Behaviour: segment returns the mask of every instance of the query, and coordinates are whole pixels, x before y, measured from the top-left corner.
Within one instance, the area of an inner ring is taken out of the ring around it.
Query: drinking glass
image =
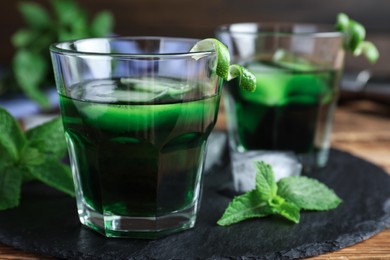
[[[224,91],[224,98],[227,115],[229,138],[235,186],[238,191],[245,191],[253,188],[255,171],[252,160],[264,158],[274,165],[280,177],[300,174],[301,170],[309,171],[326,165],[329,151],[329,143],[334,113],[339,92],[339,82],[344,60],[343,41],[343,35],[330,27],[310,24],[254,23],[241,23],[220,26],[217,31],[217,37],[229,47],[233,62],[243,65],[255,74],[257,81],[257,87],[255,93],[249,93],[238,88],[237,81],[229,82]]]
[[[221,88],[221,81],[215,71],[217,55],[215,51],[188,52],[197,41],[193,39],[154,37],[116,37],[83,39],[53,44],[50,48],[65,133],[75,185],[78,213],[81,223],[108,237],[156,238],[193,227],[195,223],[201,192],[202,175],[207,139],[217,119]]]

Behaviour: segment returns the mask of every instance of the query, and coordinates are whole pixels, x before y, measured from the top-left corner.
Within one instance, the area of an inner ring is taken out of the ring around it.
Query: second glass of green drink
[[[233,62],[238,63],[252,71],[256,75],[257,85],[255,93],[248,93],[239,89],[234,81],[227,83],[224,97],[228,118],[228,126],[235,185],[237,191],[246,191],[254,188],[254,169],[252,169],[253,159],[265,158],[276,164],[274,168],[281,171],[281,176],[290,174],[294,175],[299,174],[301,168],[309,170],[324,166],[327,162],[333,117],[339,92],[338,84],[343,66],[344,55],[343,44],[343,34],[330,27],[308,24],[248,23],[241,23],[221,26],[217,31],[217,37],[228,46]]]
[[[126,38],[111,38],[85,39],[55,44],[50,47],[57,87],[60,98],[61,111],[74,179],[79,218],[83,224],[109,237],[126,237],[155,238],[193,227],[195,223],[201,192],[202,175],[207,139],[216,122],[220,98],[221,82],[215,71],[217,55],[214,51],[188,52],[197,41],[191,39],[148,37],[128,37]]]

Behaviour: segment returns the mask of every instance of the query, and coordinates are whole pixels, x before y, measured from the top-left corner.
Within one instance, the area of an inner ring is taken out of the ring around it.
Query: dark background
[[[114,14],[116,22],[114,32],[120,35],[143,35],[172,36],[206,38],[214,35],[215,28],[221,24],[237,22],[267,21],[306,22],[334,24],[337,13],[343,12],[364,24],[368,32],[368,39],[375,42],[381,53],[381,58],[376,65],[371,65],[362,58],[353,58],[348,54],[345,67],[349,70],[358,70],[364,68],[368,68],[373,71],[375,75],[390,76],[390,0],[327,0],[323,1],[315,0],[82,0],[78,0],[79,4],[88,10],[89,14],[93,15],[102,10],[109,10]],[[7,2],[3,1],[0,7],[0,65],[8,66],[14,51],[9,40],[12,34],[25,24],[17,10],[17,4],[21,1]],[[34,2],[38,2],[49,8],[50,0],[38,0]]]

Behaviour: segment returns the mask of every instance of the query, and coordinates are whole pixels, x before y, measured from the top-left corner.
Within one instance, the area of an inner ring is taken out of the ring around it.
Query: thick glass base
[[[196,204],[186,209],[174,212],[168,215],[152,217],[136,217],[126,216],[104,215],[91,209],[91,208],[84,204],[79,205],[79,219],[82,224],[90,228],[107,237],[131,238],[154,239],[194,227],[196,219]]]

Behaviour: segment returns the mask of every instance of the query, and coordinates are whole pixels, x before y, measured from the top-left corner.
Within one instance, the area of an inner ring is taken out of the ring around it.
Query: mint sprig
[[[366,31],[363,25],[355,20],[351,19],[344,13],[341,13],[337,15],[336,29],[341,32],[345,34],[344,43],[344,49],[351,51],[355,56],[364,55],[370,63],[374,63],[378,60],[379,56],[379,52],[375,45],[371,42],[365,40],[366,35]]]
[[[299,223],[300,219],[300,209],[321,211],[335,209],[342,201],[333,191],[323,184],[316,180],[304,176],[283,178],[278,182],[275,181],[274,174],[271,166],[263,162],[256,162],[257,171],[256,174],[256,185],[255,189],[234,198],[225,211],[222,217],[218,220],[217,224],[223,226],[230,225],[250,218],[261,217],[272,215],[279,215],[295,223]]]
[[[21,185],[25,182],[33,180],[37,180],[68,194],[74,197],[74,191],[72,177],[69,166],[59,161],[65,156],[67,150],[60,117],[25,132],[22,131],[19,125],[13,117],[5,110],[0,107],[0,211],[18,206],[20,201]]]
[[[11,41],[16,50],[15,54],[12,61],[12,71],[3,82],[0,82],[0,88],[9,88],[10,85],[14,85],[19,88],[30,98],[39,104],[42,108],[48,108],[50,104],[48,99],[42,91],[43,86],[54,84],[52,77],[50,56],[48,50],[50,45],[54,42],[70,40],[91,37],[102,37],[107,36],[112,32],[114,23],[114,18],[111,12],[107,11],[100,12],[91,18],[86,10],[80,6],[75,0],[55,0],[50,1],[51,9],[47,9],[43,6],[37,3],[31,1],[18,3],[18,9],[25,22],[25,26],[14,33],[11,39]]]
[[[224,80],[229,81],[237,77],[238,82],[238,86],[242,89],[250,92],[254,92],[256,88],[256,78],[254,74],[241,65],[237,64],[230,64],[230,54],[227,46],[218,40],[214,38],[206,38],[195,43],[195,44],[190,50],[190,52],[208,51],[209,50],[214,49],[217,55],[216,74]],[[200,56],[192,56],[196,60],[200,58]]]

